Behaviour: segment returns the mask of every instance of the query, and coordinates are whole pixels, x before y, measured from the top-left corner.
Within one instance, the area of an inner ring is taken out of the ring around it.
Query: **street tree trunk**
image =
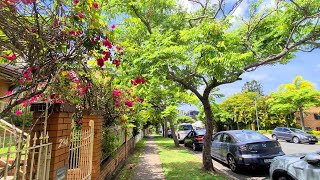
[[[212,114],[210,103],[208,98],[204,99],[203,98],[201,102],[202,102],[204,110],[206,117],[206,124],[205,122],[206,128],[206,132],[204,140],[203,155],[203,170],[208,171],[214,171],[211,155],[211,149],[212,141],[211,143],[212,138],[213,130],[217,131],[217,126],[214,126],[213,116],[213,112]]]
[[[305,130],[304,121],[303,108],[301,107],[299,107],[300,121],[303,132]]]
[[[179,142],[175,133],[175,130],[174,125],[172,121],[172,118],[170,117],[168,117],[168,120],[170,124],[171,132],[171,136],[172,136],[176,147],[179,147]]]
[[[168,135],[168,132],[167,121],[165,117],[164,122],[164,131],[163,129],[164,133],[164,137],[166,137],[167,139]]]

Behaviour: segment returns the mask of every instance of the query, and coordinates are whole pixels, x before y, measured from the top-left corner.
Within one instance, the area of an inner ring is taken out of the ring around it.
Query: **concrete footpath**
[[[140,155],[140,160],[136,168],[135,173],[133,177],[133,180],[164,180],[165,178],[160,159],[156,145],[155,139],[154,139],[153,135],[150,135],[147,139],[145,145],[144,150],[141,156]]]

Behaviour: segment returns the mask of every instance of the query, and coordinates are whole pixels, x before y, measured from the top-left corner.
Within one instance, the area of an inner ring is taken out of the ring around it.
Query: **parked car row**
[[[290,155],[285,155],[281,148],[280,143],[276,140],[281,139],[289,142],[314,144],[318,142],[318,139],[314,136],[306,133],[298,129],[292,128],[278,127],[272,133],[272,140],[258,132],[249,130],[238,130],[224,131],[214,134],[212,138],[211,155],[212,157],[228,164],[232,171],[237,172],[242,168],[247,167],[255,167],[259,166],[264,167],[270,167],[270,177],[274,180],[285,180],[300,179],[298,180],[320,179],[320,151],[317,153]],[[185,146],[190,147],[194,150],[202,150],[203,144],[204,142],[205,130],[195,130],[184,130],[189,132],[187,134],[182,140],[181,135],[179,140],[183,142]]]

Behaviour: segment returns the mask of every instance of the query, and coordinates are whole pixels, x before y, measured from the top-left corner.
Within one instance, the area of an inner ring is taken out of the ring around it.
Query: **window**
[[[213,142],[221,142],[221,135],[223,134],[219,134],[217,135],[213,138]]]
[[[285,133],[289,133],[291,131],[289,129],[285,128],[283,128],[283,132]]]
[[[320,120],[320,115],[318,113],[314,113],[314,119],[316,120]]]
[[[278,131],[282,131],[282,128],[276,128],[273,130]]]
[[[225,134],[224,133],[222,142],[229,143],[233,142],[232,141],[232,138],[229,136],[231,135]]]

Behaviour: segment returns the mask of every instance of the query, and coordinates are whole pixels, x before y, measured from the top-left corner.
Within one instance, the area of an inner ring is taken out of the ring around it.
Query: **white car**
[[[320,180],[320,152],[315,152],[317,153],[309,153],[307,154],[305,153],[288,155],[280,156],[274,158],[273,161],[270,166],[270,174],[271,180]]]
[[[190,131],[194,129],[191,123],[181,123],[183,124],[179,124],[176,132],[175,132],[177,137],[179,141],[179,143],[184,143],[184,140],[187,135]]]

